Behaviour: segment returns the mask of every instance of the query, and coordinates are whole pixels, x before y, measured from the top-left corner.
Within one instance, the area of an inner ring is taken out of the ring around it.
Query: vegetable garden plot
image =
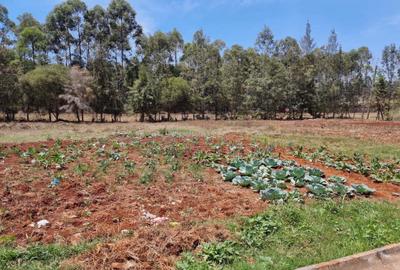
[[[381,183],[386,182],[400,184],[400,160],[389,162],[384,162],[373,156],[370,160],[366,159],[363,155],[357,152],[353,154],[353,157],[347,157],[341,154],[334,154],[329,152],[325,147],[321,147],[313,152],[305,149],[301,145],[292,150],[292,154],[296,157],[312,161],[318,161],[329,167],[348,172],[355,172],[371,178],[373,181]]]
[[[238,158],[230,162],[228,166],[219,164],[215,165],[216,170],[221,174],[223,180],[242,187],[250,188],[259,193],[262,200],[282,202],[289,200],[302,201],[305,196],[317,198],[346,197],[351,198],[357,195],[364,196],[370,196],[376,191],[364,184],[354,184],[350,186],[346,185],[347,180],[343,177],[337,176],[325,177],[325,173],[319,169],[299,166],[296,162],[268,157],[260,159],[253,159],[248,161]]]
[[[138,269],[174,269],[174,262],[182,252],[191,251],[204,242],[222,241],[230,238],[227,230],[223,225],[210,226],[220,220],[225,221],[230,218],[250,216],[261,212],[268,207],[269,202],[303,201],[306,196],[322,198],[356,196],[369,190],[366,186],[350,186],[355,183],[371,184],[377,191],[373,197],[396,199],[391,193],[400,193],[400,186],[373,183],[361,175],[349,174],[324,166],[316,165],[319,169],[306,167],[302,160],[295,158],[297,162],[285,161],[291,158],[283,154],[278,160],[274,155],[282,149],[259,143],[251,137],[234,133],[221,137],[183,136],[162,132],[168,135],[154,134],[117,134],[111,137],[86,140],[79,143],[61,140],[13,145],[5,145],[0,151],[0,192],[3,196],[0,206],[0,216],[3,220],[3,234],[13,236],[17,245],[24,246],[29,243],[53,243],[61,237],[67,243],[102,238],[100,248],[71,259],[71,263],[95,265],[99,270],[108,267],[115,262],[124,265],[130,264],[128,251],[134,255]],[[47,226],[39,228],[30,224],[44,219],[50,222]],[[215,164],[228,164],[216,166],[220,174],[207,166]],[[221,181],[221,173],[226,181]]]

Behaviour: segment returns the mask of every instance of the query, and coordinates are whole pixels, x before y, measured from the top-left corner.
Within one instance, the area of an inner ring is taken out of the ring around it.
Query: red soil
[[[121,184],[116,179],[123,161],[116,161],[106,174],[97,179],[93,172],[93,168],[82,176],[78,176],[73,170],[77,164],[88,164],[94,167],[97,163],[96,149],[74,142],[85,149],[80,159],[68,164],[62,172],[64,177],[58,187],[48,188],[52,177],[59,172],[54,168],[45,169],[37,165],[31,164],[15,154],[8,155],[0,166],[0,222],[3,228],[2,235],[15,235],[19,244],[23,245],[35,242],[50,243],[72,243],[99,238],[106,239],[105,243],[99,245],[93,250],[67,262],[76,263],[87,269],[174,269],[174,262],[183,251],[193,250],[204,241],[227,239],[230,235],[222,223],[228,218],[253,215],[262,211],[267,207],[267,203],[260,200],[257,193],[221,181],[220,176],[212,169],[207,169],[203,175],[203,181],[197,181],[185,170],[175,174],[174,182],[167,183],[161,174],[157,174],[155,181],[146,185],[138,183],[138,176],[146,159],[138,148],[127,148],[127,157],[138,164],[136,174],[125,179]],[[397,200],[392,192],[400,193],[400,187],[390,184],[378,184],[363,176],[353,173],[347,173],[306,161],[291,157],[285,149],[278,149],[283,159],[295,159],[299,164],[321,168],[328,176],[337,175],[346,177],[349,183],[365,183],[377,190],[374,198],[389,200]],[[191,138],[176,138],[166,136],[142,139],[141,144],[151,141],[158,142],[163,145],[180,142],[188,146],[184,159],[184,164],[192,163],[191,156],[198,150],[211,151],[204,138],[200,138],[199,143],[193,143]],[[243,154],[254,151],[249,137],[238,134],[227,134],[222,140],[244,145]],[[168,221],[157,225],[143,218],[145,211],[160,217],[167,217]],[[24,152],[30,147],[52,146],[54,141],[16,145]],[[31,224],[43,219],[50,221],[50,226],[46,228],[34,228]],[[122,230],[129,230],[131,236],[121,235]],[[63,149],[73,142],[62,142]],[[128,138],[116,138],[120,141],[130,142]],[[13,145],[4,145],[9,150]],[[223,153],[231,151],[225,147]]]

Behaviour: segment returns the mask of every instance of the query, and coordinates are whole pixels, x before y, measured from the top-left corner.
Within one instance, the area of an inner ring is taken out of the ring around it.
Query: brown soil
[[[80,124],[60,122],[56,123],[37,122],[25,123],[0,123],[0,142],[20,142],[44,140],[49,136],[53,138],[57,137],[64,138],[82,138],[101,137],[109,135],[115,132],[126,131],[152,132],[157,131],[162,128],[184,130],[190,131],[200,135],[210,134],[215,135],[223,135],[232,132],[236,132],[252,134],[277,135],[304,135],[334,137],[343,137],[366,141],[372,141],[380,143],[395,144],[400,144],[400,121],[390,121],[359,120],[320,119],[297,121],[270,121],[258,120],[216,121],[212,120],[206,121],[188,121],[153,123],[142,123],[136,122],[136,117],[123,117],[124,123],[84,123]]]
[[[52,166],[46,169],[20,157],[15,154],[9,154],[2,163],[0,159],[0,222],[3,228],[2,235],[14,235],[20,245],[38,242],[45,243],[78,243],[84,240],[103,239],[103,243],[90,252],[72,259],[64,264],[78,264],[87,269],[174,269],[174,263],[182,252],[193,250],[202,243],[207,241],[227,239],[230,235],[223,223],[229,218],[252,215],[261,212],[267,207],[267,203],[260,200],[257,193],[221,181],[220,176],[212,169],[206,169],[203,173],[203,181],[198,181],[185,169],[175,174],[174,180],[169,184],[159,172],[152,183],[145,185],[138,183],[146,159],[139,148],[132,147],[124,148],[128,159],[137,163],[136,174],[125,178],[122,182],[117,180],[117,176],[123,167],[123,160],[115,161],[105,174],[95,175],[94,171],[99,161],[96,151],[99,146],[91,147],[92,143],[63,141],[62,146],[64,150],[72,143],[82,148],[83,155],[77,160],[67,164],[65,169],[61,171],[63,178],[60,185],[49,189],[50,180],[60,171]],[[295,159],[298,163],[323,169],[327,175],[341,175],[346,177],[350,183],[366,183],[377,190],[376,199],[396,200],[392,192],[400,193],[400,187],[389,184],[377,184],[365,177],[352,173],[346,173],[291,157],[285,149],[278,149],[283,159]],[[203,137],[196,144],[193,137],[179,138],[164,136],[153,138],[147,138],[140,140],[142,145],[148,142],[157,142],[163,145],[180,142],[188,146],[183,161],[183,166],[193,163],[192,156],[197,150],[211,151]],[[234,133],[229,133],[222,137],[225,142],[234,142],[244,146],[242,154],[253,151],[250,137]],[[24,151],[31,147],[41,148],[54,146],[54,140],[40,143],[27,143],[18,145],[2,145],[9,150],[14,146]],[[161,224],[156,224],[145,218],[145,212],[169,219]],[[79,164],[90,164],[90,170],[80,177],[73,170]],[[39,229],[31,225],[43,218],[51,222],[49,227]],[[129,139],[125,137],[112,137],[106,143],[109,148],[113,140],[129,143]],[[230,149],[222,149],[226,154]],[[128,236],[120,232],[129,232]]]

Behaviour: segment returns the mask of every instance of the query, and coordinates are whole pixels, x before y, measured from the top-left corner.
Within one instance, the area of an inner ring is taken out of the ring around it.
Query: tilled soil
[[[186,169],[189,164],[193,163],[192,156],[197,150],[210,151],[210,147],[202,137],[194,144],[194,137],[178,138],[167,136],[141,139],[140,144],[155,142],[165,145],[180,143],[189,145],[183,158],[183,169],[174,174],[174,180],[170,182],[166,181],[161,173],[157,173],[154,180],[148,184],[141,184],[138,180],[143,168],[146,158],[138,148],[126,148],[127,158],[138,165],[134,175],[130,175],[121,182],[116,180],[123,162],[119,160],[109,168],[106,174],[98,176],[92,172],[98,161],[95,148],[84,142],[62,142],[62,150],[72,144],[82,147],[84,153],[76,160],[67,164],[62,171],[63,178],[59,186],[49,187],[52,177],[61,171],[52,166],[46,169],[23,158],[16,154],[9,154],[0,164],[0,221],[2,228],[1,234],[15,236],[18,244],[25,245],[38,242],[75,244],[86,240],[103,239],[93,250],[68,261],[63,265],[78,264],[87,269],[174,269],[174,263],[183,252],[195,250],[202,242],[227,239],[231,236],[225,225],[227,219],[243,216],[249,216],[263,211],[269,205],[259,199],[259,195],[249,189],[244,189],[222,181],[219,175],[212,169],[204,169],[202,180],[195,179]],[[338,175],[346,177],[349,183],[365,183],[377,190],[374,199],[397,200],[393,193],[400,193],[400,187],[392,184],[376,184],[366,177],[353,173],[348,173],[329,168],[321,164],[304,161],[290,156],[285,149],[277,149],[283,159],[292,159],[303,165],[321,168],[327,176]],[[250,138],[239,134],[226,134],[222,139],[226,142],[233,142],[243,146],[242,155],[254,151]],[[54,145],[54,140],[40,143],[28,143],[17,145],[3,145],[8,150],[16,146],[22,151],[26,151],[29,147],[44,148]],[[74,169],[78,164],[90,164],[91,170],[82,175],[77,175]],[[43,219],[49,220],[50,226],[38,229],[35,223]],[[127,138],[114,138],[105,143],[109,146],[112,140],[116,140],[129,142]],[[227,153],[229,149],[220,150]]]

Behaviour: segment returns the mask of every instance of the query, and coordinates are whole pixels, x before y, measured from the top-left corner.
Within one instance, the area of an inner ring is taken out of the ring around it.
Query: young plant
[[[88,164],[80,163],[74,168],[75,175],[76,174],[80,176],[82,176],[89,171],[89,166]]]
[[[133,175],[135,171],[136,165],[136,163],[135,162],[126,160],[124,163],[124,168],[126,172],[130,175]]]
[[[141,174],[139,181],[142,184],[148,184],[153,181],[154,176],[154,172],[151,168],[147,167],[143,170],[142,176]]]
[[[201,255],[205,261],[218,265],[224,265],[232,263],[238,256],[239,258],[239,252],[237,247],[235,243],[231,241],[224,241],[226,242],[208,243],[207,243],[202,246],[202,250]]]
[[[197,181],[203,181],[203,172],[202,174],[203,168],[204,167],[199,164],[190,164],[188,168],[188,169],[190,172],[192,177]]]

